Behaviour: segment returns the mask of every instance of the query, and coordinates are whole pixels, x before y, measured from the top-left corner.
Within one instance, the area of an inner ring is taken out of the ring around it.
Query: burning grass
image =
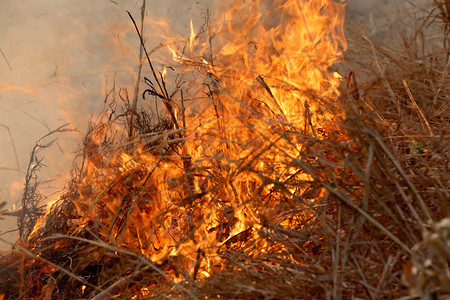
[[[160,118],[145,105],[137,106],[124,90],[112,89],[107,98],[108,109],[92,123],[86,135],[70,182],[32,232],[2,259],[0,294],[6,298],[91,299],[192,298],[361,298],[440,297],[449,294],[448,153],[448,43],[430,53],[420,47],[427,38],[423,25],[416,33],[416,39],[405,41],[405,51],[374,42],[361,35],[351,37],[351,46],[359,51],[358,61],[367,64],[340,75],[332,70],[346,44],[342,34],[343,5],[326,1],[286,2],[266,17],[257,2],[244,6],[235,5],[233,12],[240,11],[247,17],[214,30],[207,21],[202,31],[192,33],[186,44],[171,44],[170,49],[178,67],[167,68],[159,74],[148,57],[151,78],[144,79],[148,89],[143,94],[164,106],[166,114]],[[422,22],[426,26],[449,19],[444,3],[436,2],[437,6]],[[298,36],[304,48],[298,52],[298,45],[292,45],[291,27],[293,19],[300,20]],[[195,79],[191,84],[176,77],[172,85],[167,74],[172,69],[183,75],[192,74]],[[276,15],[285,27],[280,31],[271,31],[264,27]],[[256,43],[235,43],[243,36]],[[233,37],[236,27],[243,32],[237,39]],[[375,73],[364,75],[359,83],[354,74]],[[263,28],[271,32],[267,38],[261,33]],[[431,18],[440,11],[442,18]]]

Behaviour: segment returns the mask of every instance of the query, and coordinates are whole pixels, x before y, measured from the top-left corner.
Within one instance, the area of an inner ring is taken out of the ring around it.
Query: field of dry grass
[[[123,91],[114,90],[108,95],[109,109],[93,120],[82,145],[72,180],[45,216],[45,222],[34,232],[35,218],[22,223],[21,237],[11,253],[3,253],[0,262],[0,299],[124,299],[173,298],[218,299],[448,299],[450,292],[449,154],[450,90],[448,75],[450,56],[448,45],[450,14],[448,1],[435,0],[433,8],[417,17],[413,36],[400,36],[395,42],[377,40],[354,28],[347,32],[348,50],[344,64],[334,66],[342,76],[337,97],[326,97],[309,90],[301,126],[284,120],[283,116],[256,104],[229,96],[253,112],[236,117],[240,122],[225,123],[226,114],[218,99],[229,91],[220,88],[220,79],[212,78],[204,100],[213,103],[217,119],[194,126],[190,114],[174,117],[173,95],[179,95],[182,105],[189,97],[177,83],[172,94],[157,69],[148,84],[147,96],[160,97],[168,116],[157,118],[144,107],[138,108]],[[204,150],[214,140],[214,148],[197,157],[185,151],[185,145],[191,143]],[[234,146],[242,150],[238,157],[227,154]],[[259,79],[265,90],[271,92],[264,79]],[[326,119],[316,121],[318,115],[327,115]]]

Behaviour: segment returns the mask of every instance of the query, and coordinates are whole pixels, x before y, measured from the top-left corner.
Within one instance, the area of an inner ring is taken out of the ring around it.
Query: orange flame
[[[83,225],[94,221],[102,238],[125,248],[134,250],[154,261],[161,261],[170,257],[184,257],[187,274],[208,277],[211,273],[211,266],[220,261],[217,254],[220,248],[236,242],[241,234],[248,235],[257,244],[266,218],[280,218],[279,227],[295,221],[279,216],[286,198],[294,199],[305,192],[312,176],[298,166],[302,144],[279,134],[283,130],[310,132],[312,126],[321,127],[333,116],[324,114],[320,100],[337,98],[340,77],[331,71],[333,63],[338,62],[346,46],[343,30],[344,4],[328,0],[287,0],[241,2],[234,0],[228,9],[219,8],[215,17],[219,25],[210,31],[195,31],[191,20],[190,36],[184,41],[188,48],[178,47],[175,41],[166,47],[183,74],[192,73],[200,83],[187,87],[187,91],[198,90],[208,95],[207,99],[192,97],[193,104],[185,106],[184,99],[173,99],[177,122],[184,123],[185,128],[145,138],[157,144],[152,149],[136,148],[133,153],[101,149],[102,132],[90,135],[92,144],[86,146],[85,155],[87,162],[86,174],[79,183],[79,198],[76,204]],[[276,183],[294,177],[299,184],[275,193]],[[177,150],[172,150],[173,136],[181,136]],[[265,246],[262,240],[259,247],[246,250],[256,255]],[[166,68],[161,78],[168,78]],[[314,197],[321,196],[319,190]]]

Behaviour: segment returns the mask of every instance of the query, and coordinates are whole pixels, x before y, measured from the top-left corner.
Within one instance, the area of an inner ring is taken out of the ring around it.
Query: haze
[[[47,167],[42,173],[42,180],[53,179],[53,183],[44,191],[50,194],[61,188],[70,175],[70,166],[90,116],[101,111],[104,104],[105,87],[111,87],[114,80],[123,87],[132,87],[134,83],[134,72],[137,68],[139,43],[126,12],[127,9],[139,20],[142,0],[118,0],[114,1],[70,0],[0,0],[0,30],[2,38],[0,45],[0,201],[7,201],[10,210],[21,194],[31,149],[40,137],[64,124],[70,123],[72,128],[79,129],[78,133],[57,134],[58,143],[44,153]],[[207,5],[212,9],[214,0],[147,0],[147,19],[165,18],[174,32],[186,36],[189,32],[189,19],[193,20],[194,26],[201,26]],[[353,0],[348,2],[348,18],[357,23],[371,23],[373,34],[380,33],[381,17],[399,5],[394,1],[380,0],[364,1]],[[15,228],[16,218],[6,217],[0,224],[0,237],[14,241],[15,233],[3,234]],[[160,42],[156,39],[147,41],[154,46]],[[384,11],[377,10],[377,7],[385,7]],[[0,242],[0,249],[7,246]]]

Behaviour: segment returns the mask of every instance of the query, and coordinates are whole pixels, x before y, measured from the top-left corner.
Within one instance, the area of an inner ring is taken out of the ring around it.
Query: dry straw
[[[435,0],[434,5],[412,11],[417,29],[412,36],[400,36],[398,44],[382,42],[361,32],[348,31],[349,51],[341,72],[344,77],[338,99],[317,96],[311,91],[302,91],[333,116],[324,130],[313,121],[316,113],[305,103],[304,125],[300,128],[288,123],[285,116],[271,112],[269,117],[259,114],[257,106],[248,105],[221,86],[218,78],[212,78],[206,96],[214,104],[217,118],[194,126],[184,112],[185,97],[181,82],[175,82],[173,92],[163,76],[149,63],[152,71],[147,94],[161,99],[168,112],[168,119],[157,118],[123,93],[109,93],[110,108],[92,124],[81,149],[80,162],[73,170],[73,178],[49,212],[42,227],[2,256],[0,276],[0,298],[11,299],[32,297],[52,299],[164,298],[289,299],[349,299],[353,298],[444,299],[450,295],[449,245],[450,231],[448,215],[449,184],[448,171],[449,132],[448,35],[450,15],[448,2]],[[264,145],[242,155],[240,159],[215,154],[197,159],[183,151],[185,143],[205,142],[218,143],[225,148],[238,146],[241,141],[226,138],[225,132],[238,128],[255,132],[252,143]],[[250,115],[223,118],[223,108],[217,100],[222,94],[239,103]],[[163,165],[177,169],[180,178],[167,180],[167,191],[158,190],[157,178]],[[189,247],[198,241],[200,228],[207,225],[210,230],[203,235],[215,233],[216,242],[202,243],[192,252]],[[170,236],[174,250],[160,256],[163,245],[156,242],[163,236]],[[242,176],[253,176],[258,184],[236,192]],[[181,100],[183,117],[174,117],[175,97]],[[215,226],[208,226],[209,209],[217,208]],[[158,200],[163,192],[171,196],[171,203],[162,205]],[[200,136],[188,135],[202,126],[211,129]],[[275,101],[269,85],[261,77],[258,81]],[[142,231],[138,221],[149,217],[150,225]],[[201,68],[202,63],[184,60],[184,64]],[[221,200],[231,196],[238,205],[233,206]],[[235,216],[245,214],[247,223],[239,223]],[[261,119],[269,130],[258,130]],[[238,234],[232,235],[233,227],[242,226]]]

